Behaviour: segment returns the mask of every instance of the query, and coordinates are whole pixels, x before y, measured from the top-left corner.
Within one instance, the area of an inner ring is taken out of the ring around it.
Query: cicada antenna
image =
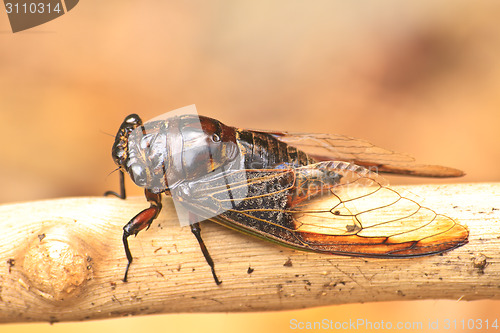
[[[109,173],[107,174],[106,179],[106,181],[108,177],[115,172],[120,170],[120,167],[117,168],[113,170]]]
[[[120,166],[109,173],[106,177],[106,179],[112,174],[117,171],[119,171],[119,177],[120,193],[119,193],[112,191],[106,191],[104,194],[104,196],[112,195],[122,199],[125,199],[126,197],[125,186],[124,173],[121,169]]]
[[[115,136],[115,135],[108,133],[102,130],[100,130],[98,131],[102,134],[106,134],[104,135],[110,136],[114,138]]]

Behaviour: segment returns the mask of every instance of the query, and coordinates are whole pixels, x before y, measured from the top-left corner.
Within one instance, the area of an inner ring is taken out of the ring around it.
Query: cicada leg
[[[127,277],[129,268],[132,262],[133,258],[129,248],[128,241],[128,237],[132,235],[136,236],[138,232],[146,228],[149,228],[153,220],[158,216],[160,212],[162,207],[161,200],[161,194],[156,194],[149,191],[145,189],[145,196],[149,203],[150,201],[150,207],[142,211],[130,220],[123,228],[123,242],[128,262],[123,280],[125,282],[127,282]]]
[[[117,193],[113,191],[106,191],[104,194],[104,196],[113,195],[121,199],[125,199],[126,197],[125,187],[124,178],[124,172],[121,170],[119,170],[119,176],[120,190],[120,194]]]
[[[223,282],[218,279],[218,278],[215,272],[214,263],[214,262],[209,253],[207,249],[201,236],[201,232],[200,223],[199,222],[195,223],[191,223],[191,230],[192,232],[195,236],[199,243],[202,252],[205,258],[211,269],[212,274],[216,284],[219,285]]]

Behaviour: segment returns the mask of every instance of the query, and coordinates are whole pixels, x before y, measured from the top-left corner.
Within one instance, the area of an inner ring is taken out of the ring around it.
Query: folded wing
[[[295,133],[277,132],[265,132],[272,135],[279,140],[299,149],[303,151],[318,161],[342,161],[352,163],[363,166],[380,173],[399,174],[412,176],[433,177],[459,177],[464,175],[463,171],[453,168],[436,165],[425,165],[416,163],[413,158],[409,155],[378,147],[366,141],[342,135],[328,134]]]

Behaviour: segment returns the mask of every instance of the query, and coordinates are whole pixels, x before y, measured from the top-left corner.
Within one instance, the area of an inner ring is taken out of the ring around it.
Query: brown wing
[[[279,140],[299,149],[303,151],[318,161],[343,161],[357,164],[368,168],[376,172],[428,177],[459,177],[464,175],[463,171],[448,167],[436,165],[422,165],[414,162],[414,158],[408,155],[381,148],[363,140],[341,135],[328,134],[291,133],[281,132],[270,132],[256,131],[270,134]]]
[[[297,238],[305,246],[317,251],[359,256],[376,257],[407,257],[427,255],[446,251],[467,243],[468,229],[448,217],[437,213],[431,209],[420,205],[413,199],[403,196],[387,186],[381,177],[359,166],[341,162],[323,162],[296,169],[296,197],[289,210],[293,214],[294,232]],[[325,175],[337,174],[339,181],[334,183],[329,180],[330,176],[318,177],[318,170]]]

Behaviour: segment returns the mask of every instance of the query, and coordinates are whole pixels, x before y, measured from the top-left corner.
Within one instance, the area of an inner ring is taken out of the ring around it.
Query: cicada
[[[228,126],[212,118],[195,115],[182,115],[143,123],[138,115],[132,114],[126,117],[119,129],[112,150],[113,160],[119,168],[121,189],[120,194],[109,192],[125,199],[124,173],[128,173],[135,184],[144,188],[146,198],[150,205],[130,220],[123,228],[123,242],[128,262],[123,280],[127,282],[127,275],[133,259],[127,238],[150,226],[162,209],[161,193],[174,196],[189,213],[191,231],[196,237],[216,283],[221,283],[215,272],[214,263],[201,237],[200,221],[209,220],[238,231],[298,250],[349,256],[381,258],[407,258],[441,253],[468,243],[468,230],[449,217],[439,214],[390,188],[380,173],[433,177],[457,177],[463,175],[462,171],[444,166],[416,164],[410,156],[377,147],[365,141],[340,135],[278,132],[242,129]]]

